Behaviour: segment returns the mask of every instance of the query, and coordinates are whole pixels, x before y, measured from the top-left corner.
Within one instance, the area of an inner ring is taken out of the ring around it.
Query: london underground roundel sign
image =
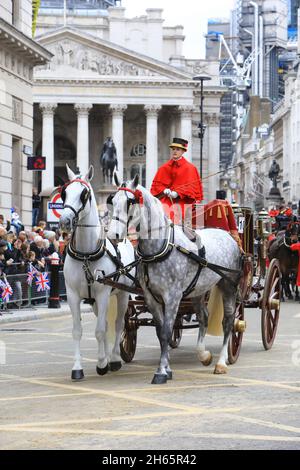
[[[47,221],[50,222],[58,222],[62,212],[63,208],[63,202],[61,199],[60,193],[56,193],[48,203],[47,208]]]

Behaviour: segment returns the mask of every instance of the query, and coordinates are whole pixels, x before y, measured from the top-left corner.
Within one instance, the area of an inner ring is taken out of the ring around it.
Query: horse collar
[[[139,249],[139,247],[137,247],[137,254],[139,257],[142,263],[146,263],[159,262],[165,260],[171,253],[174,247],[174,225],[172,222],[169,227],[169,231],[167,239],[165,241],[163,246],[159,252],[153,255],[144,255]]]

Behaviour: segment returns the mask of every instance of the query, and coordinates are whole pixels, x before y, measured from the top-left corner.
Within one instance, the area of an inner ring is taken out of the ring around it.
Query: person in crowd
[[[45,266],[44,249],[44,244],[43,239],[41,236],[37,235],[34,239],[33,243],[31,243],[30,247],[30,251],[34,251],[35,253],[35,257],[40,270],[44,270]]]
[[[5,240],[4,239],[0,239],[0,275],[2,275],[5,271],[6,264],[5,253],[7,249],[7,244]]]
[[[36,225],[37,225],[38,217],[42,201],[37,189],[37,188],[34,187],[32,191],[33,192],[32,197],[32,227]]]
[[[46,221],[42,220],[41,219],[38,223],[37,229],[35,230],[39,235],[43,237],[44,236],[44,232],[46,229],[47,225]]]
[[[0,239],[2,239],[6,240],[7,234],[7,230],[3,227],[0,226]]]
[[[10,221],[7,220],[6,224],[4,218],[3,214],[0,214],[0,228],[5,228],[8,232],[10,229]]]
[[[200,202],[203,198],[202,183],[197,169],[194,165],[184,158],[184,154],[188,148],[188,141],[181,138],[174,138],[170,146],[170,157],[169,161],[162,165],[158,170],[154,178],[151,188],[151,193],[160,199],[168,216],[176,223],[182,223],[185,219],[188,213],[192,214],[191,208],[196,201]]]
[[[20,216],[17,208],[12,208],[11,211],[11,226],[15,229],[17,236],[21,230],[24,230],[24,226],[21,221],[20,218]]]

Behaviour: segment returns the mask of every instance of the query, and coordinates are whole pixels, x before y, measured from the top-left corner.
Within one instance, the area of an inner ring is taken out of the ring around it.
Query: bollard
[[[55,253],[51,257],[50,271],[51,275],[50,292],[48,303],[48,308],[60,308],[59,287],[59,267],[60,261],[58,257],[53,256]]]

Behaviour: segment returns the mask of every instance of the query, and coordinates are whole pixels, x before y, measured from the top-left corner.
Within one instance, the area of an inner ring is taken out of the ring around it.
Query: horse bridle
[[[61,192],[61,198],[63,202],[64,206],[64,209],[67,208],[71,209],[75,216],[73,222],[73,227],[78,224],[77,223],[79,219],[79,214],[84,210],[86,205],[89,200],[91,200],[91,190],[87,182],[79,178],[78,178],[66,183],[61,189],[60,194]],[[66,192],[66,188],[75,182],[79,182],[80,184],[85,186],[80,196],[80,198],[82,205],[78,211],[77,211],[71,206],[67,204],[65,206]]]
[[[127,210],[128,220],[126,221],[117,216],[113,216],[112,219],[124,224],[126,226],[127,232],[128,233],[129,224],[132,219],[133,219],[133,215],[129,215],[128,213],[129,213],[130,206],[136,205],[138,203],[139,205],[143,205],[143,196],[142,191],[138,190],[139,189],[133,190],[122,185],[122,186],[118,188],[118,191],[125,191],[125,192],[127,199]],[[128,192],[134,195],[134,199],[128,197],[127,191]]]

